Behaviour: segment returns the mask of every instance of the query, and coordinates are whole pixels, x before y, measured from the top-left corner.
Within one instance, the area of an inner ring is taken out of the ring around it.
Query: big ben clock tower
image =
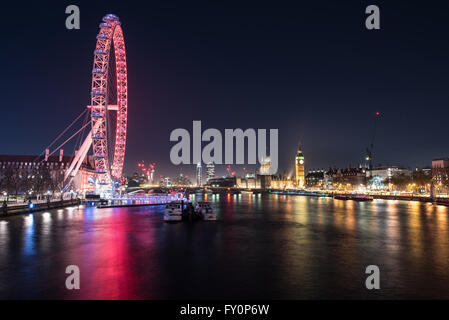
[[[298,146],[298,149],[295,160],[296,176],[296,184],[297,188],[303,188],[305,184],[305,165],[304,156],[303,154],[300,146]]]

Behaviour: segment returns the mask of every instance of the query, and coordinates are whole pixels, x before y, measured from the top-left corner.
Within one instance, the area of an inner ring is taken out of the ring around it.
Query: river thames
[[[103,209],[76,207],[0,219],[0,299],[360,299],[449,298],[449,208],[428,203],[382,200],[358,202],[316,197],[242,194],[238,195],[216,195],[209,197],[218,215],[218,221],[170,224],[163,222],[163,206],[112,208]],[[67,290],[65,286],[66,275],[65,270],[68,265],[79,266],[81,274],[81,290]],[[380,269],[380,290],[366,290],[365,285],[365,267],[376,264]]]

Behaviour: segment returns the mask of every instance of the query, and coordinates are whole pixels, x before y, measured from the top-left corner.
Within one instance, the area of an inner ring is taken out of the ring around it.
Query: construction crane
[[[371,179],[372,175],[372,171],[373,167],[372,163],[373,153],[374,144],[376,133],[378,119],[380,118],[380,113],[378,112],[376,112],[376,116],[374,120],[374,123],[372,137],[370,145],[367,147],[366,152],[366,160],[368,163],[369,176]]]

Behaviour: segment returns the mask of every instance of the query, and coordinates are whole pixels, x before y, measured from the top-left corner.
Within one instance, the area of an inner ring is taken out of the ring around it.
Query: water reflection
[[[2,220],[0,220],[0,243],[8,243],[9,238],[9,234],[8,221]]]
[[[212,202],[220,220],[215,222],[164,224],[162,220],[163,206],[100,209],[89,207],[77,207],[0,219],[0,298],[132,299],[195,298],[289,298],[449,298],[449,208],[426,203],[376,200],[372,202],[358,202],[296,196],[222,193],[208,195],[208,200]],[[382,290],[374,296],[364,289],[365,267],[370,264],[379,265],[382,273]],[[71,264],[79,265],[82,273],[81,291],[73,292],[64,289],[65,267]]]
[[[23,218],[23,224],[24,228],[23,241],[24,242],[23,247],[23,253],[26,255],[30,255],[34,253],[34,245],[35,247],[34,238],[35,227],[34,220],[34,214],[29,214]]]

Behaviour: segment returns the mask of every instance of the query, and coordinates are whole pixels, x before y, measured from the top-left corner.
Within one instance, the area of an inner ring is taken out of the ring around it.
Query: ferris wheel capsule
[[[109,37],[107,34],[101,33],[97,35],[97,39],[108,39]]]
[[[101,68],[94,68],[92,71],[93,74],[103,74],[107,71],[105,69]]]
[[[95,51],[94,49],[94,54],[97,55],[104,55],[108,54],[105,50],[101,49],[96,49]]]
[[[107,14],[107,15],[103,17],[103,21],[105,22],[117,20],[118,22],[119,18],[116,15],[112,14]]]
[[[100,89],[96,90],[98,89],[95,89],[91,91],[92,96],[105,96],[106,94],[105,90]]]

